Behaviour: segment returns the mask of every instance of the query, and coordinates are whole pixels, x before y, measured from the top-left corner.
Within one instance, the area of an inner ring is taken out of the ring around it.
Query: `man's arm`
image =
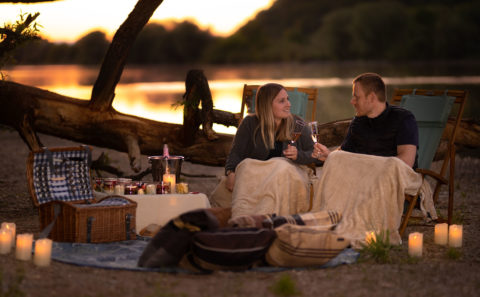
[[[412,168],[415,162],[416,152],[416,145],[407,144],[405,145],[398,145],[397,148],[397,157],[403,161],[408,165]]]

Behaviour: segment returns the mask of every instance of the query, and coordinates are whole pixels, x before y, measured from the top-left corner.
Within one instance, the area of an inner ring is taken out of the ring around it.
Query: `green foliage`
[[[24,292],[20,289],[20,285],[24,279],[25,278],[25,274],[24,269],[20,268],[18,269],[17,269],[13,280],[8,280],[4,279],[4,276],[2,271],[0,271],[0,297],[21,297],[25,296],[25,292]]]
[[[301,292],[297,289],[295,281],[293,280],[289,274],[284,274],[269,288],[271,292],[277,296],[281,296],[283,297],[301,295]]]
[[[376,233],[376,238],[365,244],[361,244],[362,248],[360,251],[360,261],[365,261],[372,260],[377,263],[384,264],[388,263],[392,263],[391,251],[397,247],[390,244],[389,237],[389,230],[385,231],[381,231]]]
[[[155,23],[147,24],[134,41],[127,61],[131,64],[168,64],[300,62],[316,60],[442,60],[480,59],[480,2],[471,0],[407,1],[394,0],[378,1],[343,0],[331,1],[303,0],[276,0],[270,9],[258,13],[256,17],[230,36],[223,38],[212,36],[210,32],[201,30],[191,22],[174,23],[167,25]],[[41,63],[56,64],[75,63],[88,64],[100,64],[109,44],[103,33],[97,31],[88,34],[72,45],[50,43],[44,40],[30,45],[16,54],[17,59],[22,63],[35,64]]]
[[[19,15],[19,19],[13,24],[8,23],[0,28],[0,70],[5,64],[15,62],[13,54],[13,50],[25,44],[30,41],[38,38],[39,26],[34,20],[39,16],[39,13],[31,14],[23,13]],[[3,73],[2,78],[3,80]]]
[[[450,247],[447,251],[447,258],[451,259],[452,260],[457,260],[461,258],[462,256],[462,252],[459,250],[455,248]]]

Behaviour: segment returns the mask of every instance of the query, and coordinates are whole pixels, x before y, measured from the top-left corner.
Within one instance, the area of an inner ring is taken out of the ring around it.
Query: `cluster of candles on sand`
[[[16,235],[16,224],[5,222],[1,224],[0,233],[0,254],[9,254],[14,246],[15,248],[15,256],[17,260],[29,261],[32,257],[33,234],[29,233],[21,234]],[[42,239],[35,240],[35,246],[33,260],[34,264],[38,266],[49,266],[51,260],[52,240],[46,238]]]
[[[457,225],[453,224],[449,226],[447,223],[435,224],[434,239],[435,244],[453,247],[457,248],[462,246],[463,229],[463,225]],[[423,251],[423,233],[418,232],[414,232],[409,234],[408,241],[408,252],[410,256],[415,257],[422,257]],[[375,231],[367,231],[366,234],[365,240],[368,244],[376,240],[376,235]]]

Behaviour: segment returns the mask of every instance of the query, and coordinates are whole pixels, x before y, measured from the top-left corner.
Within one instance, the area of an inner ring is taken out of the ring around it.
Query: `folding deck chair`
[[[301,117],[306,120],[307,112],[308,109],[311,108],[311,114],[310,121],[315,121],[316,103],[318,92],[318,88],[305,88],[289,87],[285,87],[289,96],[291,104],[291,111],[292,113]],[[243,90],[241,110],[241,116],[242,118],[245,110],[245,105],[247,108],[247,113],[251,114],[255,112],[255,96],[259,85],[249,85],[245,84]]]
[[[454,189],[455,145],[455,139],[462,117],[468,92],[463,90],[449,90],[395,89],[391,100],[391,104],[400,105],[413,113],[416,119],[419,130],[418,168],[416,171],[420,173],[424,177],[429,176],[435,179],[435,185],[433,195],[433,200],[435,204],[437,203],[441,185],[448,185],[448,216],[447,223],[451,224],[453,211]],[[432,171],[430,167],[440,142],[442,135],[447,141],[447,152],[443,161],[439,172]],[[418,193],[414,196],[406,195],[406,200],[409,201],[409,206],[403,217],[399,231],[402,236],[418,198]],[[450,121],[453,125],[452,129],[447,129],[447,121]],[[449,164],[449,171],[447,179],[447,167]]]

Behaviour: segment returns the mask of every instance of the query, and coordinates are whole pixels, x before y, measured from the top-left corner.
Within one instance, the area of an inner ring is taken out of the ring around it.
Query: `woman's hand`
[[[317,159],[321,161],[325,161],[328,156],[330,152],[330,150],[324,145],[320,143],[315,143],[314,145],[314,149],[312,153],[312,157]]]
[[[232,192],[234,187],[235,181],[235,173],[233,172],[229,172],[227,177],[226,178],[226,188],[231,192]]]
[[[298,155],[298,151],[296,147],[292,145],[288,144],[287,148],[283,151],[283,153],[285,157],[290,159],[294,161],[295,160],[296,160]]]

